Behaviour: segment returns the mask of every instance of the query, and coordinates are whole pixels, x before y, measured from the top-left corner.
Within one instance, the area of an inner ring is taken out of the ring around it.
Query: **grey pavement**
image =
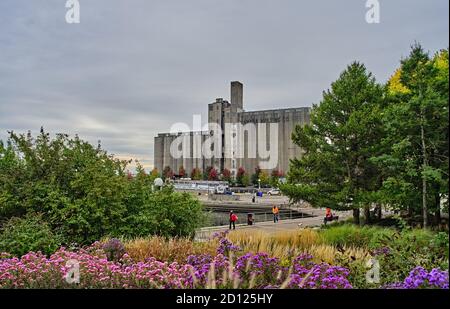
[[[253,225],[248,225],[245,223],[236,224],[236,230],[260,230],[265,232],[274,233],[285,230],[293,230],[308,227],[320,227],[323,223],[323,219],[325,215],[325,209],[300,208],[300,211],[315,215],[314,217],[311,217],[295,219],[281,220],[276,223],[272,221],[261,222],[257,222]],[[211,237],[213,233],[225,231],[229,229],[228,224],[223,226],[207,227],[197,230],[195,238],[197,240],[205,240]],[[334,211],[333,214],[339,216],[339,221],[344,220],[352,216],[352,211]]]

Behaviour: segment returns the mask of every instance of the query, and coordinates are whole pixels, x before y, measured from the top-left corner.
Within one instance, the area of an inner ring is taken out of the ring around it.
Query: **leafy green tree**
[[[246,187],[250,185],[250,177],[246,174],[245,173],[242,177],[241,182],[242,186]]]
[[[256,173],[252,174],[251,179],[251,183],[254,185],[258,185],[258,180],[260,180],[260,175],[262,171],[261,170],[259,166],[255,168],[255,172]]]
[[[293,141],[304,150],[304,155],[291,161],[288,184],[280,186],[283,191],[293,201],[306,200],[315,207],[327,207],[344,210],[352,209],[355,223],[359,223],[360,207],[368,209],[369,205],[376,199],[375,194],[381,183],[379,172],[376,166],[369,159],[378,153],[377,145],[379,144],[381,129],[380,117],[383,104],[383,87],[377,83],[371,73],[367,71],[363,64],[354,62],[340,75],[339,79],[332,83],[331,89],[323,93],[323,98],[319,105],[314,105],[311,113],[310,124],[303,127],[297,126],[292,134]]]
[[[194,180],[201,180],[202,178],[202,173],[200,169],[198,168],[193,168],[192,172],[191,173],[191,179]]]
[[[448,149],[448,50],[442,50],[431,59],[418,43],[412,46],[410,56],[401,61],[400,67],[388,82],[389,105],[384,112],[382,119],[385,131],[384,145],[387,150],[384,154],[374,158],[386,175],[381,192],[385,201],[397,209],[407,209],[410,214],[421,212],[423,219],[423,226],[427,227],[429,223],[428,214],[433,211],[439,222],[441,196],[448,196],[448,164],[449,160]]]
[[[269,185],[270,183],[270,179],[269,174],[265,171],[261,171],[259,177],[261,185],[261,186],[265,187]]]
[[[126,166],[130,161],[119,160],[108,154],[99,145],[95,147],[77,137],[70,139],[66,134],[59,134],[53,139],[42,129],[37,137],[33,138],[30,133],[17,135],[12,131],[6,144],[0,142],[0,217],[5,221],[13,217],[23,217],[28,214],[39,213],[51,229],[64,237],[65,242],[90,243],[105,236],[130,236],[143,235],[137,223],[144,219],[156,223],[159,229],[147,230],[164,235],[180,231],[185,234],[195,228],[196,220],[177,218],[186,214],[171,203],[186,205],[194,213],[190,214],[196,218],[201,218],[201,210],[196,199],[189,199],[174,192],[165,190],[161,193],[152,193],[153,176],[147,174],[138,161],[134,177],[127,177]],[[148,205],[157,205],[155,194],[169,203],[165,209],[175,208],[173,213],[164,217],[164,226],[160,223],[157,210],[147,211],[143,217],[138,217],[146,209],[153,209]],[[195,225],[188,228],[186,226],[178,227],[177,222]],[[175,227],[168,228],[172,223]],[[168,230],[161,230],[166,226]]]
[[[283,176],[282,172],[277,169],[273,169],[275,170],[272,170],[270,178],[270,184],[272,187],[277,188],[279,185],[280,178]]]

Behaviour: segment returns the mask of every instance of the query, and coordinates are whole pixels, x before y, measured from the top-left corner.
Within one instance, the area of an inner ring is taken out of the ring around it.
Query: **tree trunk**
[[[427,182],[426,177],[422,174],[422,199],[423,221],[423,228],[427,228],[428,226],[428,217],[427,196]],[[424,126],[424,120],[423,111],[421,117],[422,118],[421,127],[421,138],[422,148],[423,162],[422,173],[424,172],[428,164],[427,160],[426,149],[425,139]]]
[[[439,228],[440,227],[441,221],[440,204],[440,197],[439,193],[436,193],[435,196],[436,209],[435,214],[435,218],[436,224]]]
[[[354,209],[353,210],[353,214],[354,224],[355,224],[359,225],[360,223],[360,209],[358,208]]]
[[[382,219],[382,208],[381,204],[377,204],[376,207],[377,219],[380,220]]]
[[[364,207],[364,214],[365,220],[365,224],[369,224],[371,223],[370,212],[370,205],[369,207],[368,205]]]
[[[408,213],[408,217],[411,218],[414,216],[414,211],[412,206],[408,206],[408,210],[407,208]]]

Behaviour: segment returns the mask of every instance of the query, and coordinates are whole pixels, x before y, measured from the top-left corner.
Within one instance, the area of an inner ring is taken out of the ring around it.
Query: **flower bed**
[[[89,247],[74,252],[63,248],[48,257],[40,253],[28,253],[19,258],[4,253],[0,254],[0,288],[165,288],[169,289],[192,288],[258,288],[323,289],[347,289],[352,288],[349,277],[350,272],[347,268],[326,263],[315,263],[311,254],[300,254],[288,263],[281,262],[279,258],[270,256],[266,253],[246,253],[227,239],[225,233],[215,235],[219,240],[216,255],[206,254],[190,255],[184,263],[159,261],[154,258],[147,258],[143,261],[136,261],[130,258],[118,240],[112,240],[106,244],[96,243]],[[386,285],[385,288],[439,288],[448,289],[449,273],[435,268],[428,273],[424,268],[416,267],[403,282]],[[79,268],[79,273],[74,267],[74,262]]]

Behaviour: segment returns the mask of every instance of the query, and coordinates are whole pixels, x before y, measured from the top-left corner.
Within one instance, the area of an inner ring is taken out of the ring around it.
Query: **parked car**
[[[227,187],[220,185],[216,187],[215,193],[218,194],[225,194],[225,193],[227,189]]]
[[[271,196],[274,195],[281,195],[281,191],[278,189],[271,189],[267,194]]]

